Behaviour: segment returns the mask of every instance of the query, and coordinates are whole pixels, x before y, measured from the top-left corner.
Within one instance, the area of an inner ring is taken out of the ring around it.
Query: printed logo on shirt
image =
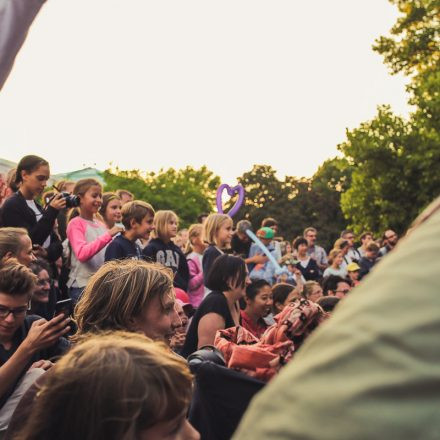
[[[173,268],[177,270],[179,266],[179,255],[171,250],[166,250],[165,252],[161,250],[160,249],[157,253],[156,258],[157,262],[158,262],[168,267],[169,267]]]

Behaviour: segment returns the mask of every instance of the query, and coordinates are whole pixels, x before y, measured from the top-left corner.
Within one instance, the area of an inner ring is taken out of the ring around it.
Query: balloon
[[[287,272],[286,269],[282,268],[281,267],[274,257],[267,248],[259,239],[250,229],[246,229],[246,233],[257,246],[259,247],[272,263],[276,269],[276,274],[279,275]]]
[[[222,203],[222,194],[224,189],[228,190],[227,191],[228,195],[232,197],[236,193],[238,193],[238,199],[235,204],[232,208],[227,214],[232,217],[237,213],[241,206],[244,200],[244,194],[245,196],[243,185],[239,184],[231,188],[228,184],[221,184],[217,190],[216,201],[218,214],[219,213],[223,214]]]

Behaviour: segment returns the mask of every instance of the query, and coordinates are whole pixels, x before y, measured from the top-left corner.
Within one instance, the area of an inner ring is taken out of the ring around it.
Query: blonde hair
[[[145,216],[149,214],[153,217],[155,216],[155,212],[153,208],[149,203],[143,201],[137,200],[133,200],[135,201],[128,202],[122,206],[121,215],[122,213],[122,222],[124,226],[127,230],[131,229],[131,220],[133,219],[139,224],[141,223]]]
[[[168,241],[169,239],[167,232],[167,226],[170,221],[174,219],[178,224],[178,217],[173,211],[169,210],[160,210],[155,214],[154,223],[154,230],[152,234],[152,238],[158,238],[164,241]]]
[[[21,240],[21,237],[29,235],[28,234],[27,230],[23,228],[11,227],[0,228],[0,261],[5,258],[6,254],[10,253],[14,256],[17,256],[23,248],[23,244]]]
[[[103,221],[105,222],[105,212],[107,207],[110,202],[114,200],[119,200],[120,202],[120,198],[113,192],[104,192],[102,195],[102,204],[99,210],[99,213]]]
[[[29,268],[18,262],[15,258],[12,258],[0,264],[0,292],[4,294],[13,296],[26,295],[30,298],[36,286],[37,278]]]
[[[341,254],[341,249],[337,248],[335,248],[331,250],[328,257],[328,261],[330,265],[333,264],[334,261],[337,256]]]
[[[193,250],[192,246],[192,242],[191,240],[202,235],[203,229],[203,225],[200,223],[196,223],[198,224],[193,224],[189,227],[188,232],[188,241],[185,250],[185,254],[190,254]]]
[[[151,341],[143,335],[124,332],[111,332],[85,338],[58,361],[37,395],[30,415],[24,427],[16,439],[54,439],[77,440],[83,439],[130,440],[139,437],[140,432],[163,422],[167,422],[184,416],[190,402],[192,391],[192,376],[184,359],[176,355],[160,343]]]
[[[217,235],[218,231],[224,222],[228,221],[232,223],[232,219],[228,215],[224,214],[210,214],[205,221],[203,225],[203,241],[211,245],[221,246],[221,244],[217,242]]]
[[[109,330],[130,330],[132,318],[140,315],[145,307],[150,304],[153,298],[158,296],[163,307],[166,297],[174,298],[173,279],[172,271],[160,264],[139,260],[128,259],[110,261],[101,266],[95,274],[90,278],[84,291],[75,309],[75,320],[78,328],[77,333],[72,339],[76,340],[85,333]]]
[[[304,283],[303,288],[302,296],[308,299],[308,297],[312,294],[315,287],[321,287],[319,283],[315,281],[309,280]]]

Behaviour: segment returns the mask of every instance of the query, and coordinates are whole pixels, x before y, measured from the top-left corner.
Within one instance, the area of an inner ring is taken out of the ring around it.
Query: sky
[[[110,166],[145,171],[157,171],[161,168],[206,165],[226,183],[234,184],[237,178],[257,164],[270,164],[282,179],[286,175],[311,177],[323,161],[337,155],[337,145],[346,139],[345,132],[374,117],[378,105],[389,104],[396,114],[407,116],[409,112],[404,77],[390,75],[380,56],[371,49],[375,39],[388,34],[398,15],[397,9],[386,0],[347,0],[302,2],[298,0],[184,0],[48,0],[31,29],[9,78],[0,94],[0,157],[15,161],[27,154],[37,154],[49,160],[53,174],[91,166],[103,170]]]

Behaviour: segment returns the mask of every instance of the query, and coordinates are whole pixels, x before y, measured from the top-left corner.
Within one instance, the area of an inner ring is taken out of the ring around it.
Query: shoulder
[[[25,200],[23,196],[17,192],[16,192],[6,199],[6,200],[2,206],[2,209],[5,210],[20,206],[26,207],[27,205]]]

